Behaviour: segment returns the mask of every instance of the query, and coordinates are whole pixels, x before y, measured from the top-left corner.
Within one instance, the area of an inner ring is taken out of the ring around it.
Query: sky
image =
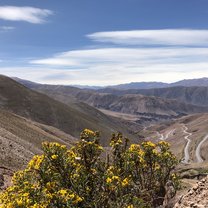
[[[208,0],[202,0],[80,0],[29,0],[0,0],[0,74],[30,80],[35,82],[51,84],[104,86],[133,82],[152,81],[173,82],[184,79],[208,77]]]

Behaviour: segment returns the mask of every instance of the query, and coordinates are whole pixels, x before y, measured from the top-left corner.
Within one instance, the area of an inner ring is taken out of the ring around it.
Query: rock
[[[195,191],[198,189],[198,185],[195,185],[193,188],[194,192]]]
[[[190,207],[197,208],[208,208],[208,176],[200,181],[190,189],[188,190],[187,194],[186,194],[179,198],[177,203],[172,207],[177,208],[186,208]]]

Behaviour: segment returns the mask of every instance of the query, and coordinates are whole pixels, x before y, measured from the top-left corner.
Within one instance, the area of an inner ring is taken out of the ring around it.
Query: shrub
[[[165,185],[170,180],[176,185],[178,181],[172,171],[177,163],[176,157],[169,151],[169,144],[163,141],[156,144],[149,142],[143,142],[141,145],[137,144],[132,144],[128,147],[128,139],[123,138],[122,134],[113,135],[110,144],[111,148],[110,152],[104,150],[99,143],[99,133],[86,129],[81,134],[81,140],[69,150],[63,145],[56,143],[43,143],[43,150],[44,154],[35,156],[29,163],[26,169],[15,173],[12,180],[13,185],[6,190],[0,197],[0,208],[50,208],[81,207],[89,208],[98,207],[132,208],[135,207],[154,207],[161,204],[165,195]],[[105,159],[104,153],[107,155]]]

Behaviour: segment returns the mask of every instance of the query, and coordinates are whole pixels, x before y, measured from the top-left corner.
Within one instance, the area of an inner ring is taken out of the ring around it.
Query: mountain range
[[[0,109],[6,110],[13,113],[26,118],[43,124],[52,126],[61,130],[77,138],[78,138],[80,133],[83,129],[88,128],[94,130],[100,130],[103,140],[101,140],[102,144],[106,145],[106,138],[109,138],[112,132],[115,132],[123,130],[131,139],[133,137],[128,131],[125,125],[121,122],[104,114],[96,109],[84,103],[77,101],[72,100],[72,101],[65,104],[46,95],[30,89],[9,78],[4,76],[0,76]]]
[[[135,82],[123,84],[111,86],[107,86],[107,88],[111,88],[124,90],[133,89],[144,89],[159,88],[180,86],[184,86],[188,87],[193,86],[208,86],[208,78],[207,78],[203,77],[205,78],[193,79],[188,79],[182,80],[175,82],[171,83],[157,82]]]
[[[205,78],[191,79],[186,79],[171,83],[159,82],[135,82],[120,84],[116,85],[104,86],[99,86],[81,85],[71,85],[69,84],[68,86],[74,87],[82,89],[89,89],[96,90],[103,89],[107,88],[124,90],[135,89],[143,89],[162,88],[172,87],[181,86],[189,87],[194,86],[208,86],[208,78],[204,77]],[[23,82],[23,83],[28,85],[32,85],[36,84],[36,83],[26,80],[21,79],[17,77],[15,77],[11,78],[19,82]]]
[[[145,89],[137,89],[121,90],[109,88],[104,88],[106,89],[99,90],[99,92],[104,93],[109,93],[115,95],[122,96],[128,94],[138,94],[148,96],[152,96],[167,99],[173,99],[178,101],[181,102],[194,105],[207,106],[208,104],[208,87],[202,86],[192,86],[190,87],[178,86],[176,87],[161,88]]]
[[[179,82],[182,86],[167,86],[162,83],[145,83],[147,89],[137,89],[132,85],[130,86],[136,89],[118,89],[114,87],[100,88],[81,88],[70,86],[41,84],[17,78],[11,78],[1,75],[0,78],[0,145],[0,173],[7,170],[11,172],[23,168],[32,157],[33,155],[42,153],[41,144],[44,140],[58,142],[70,146],[78,141],[80,132],[86,128],[101,131],[101,143],[107,147],[112,132],[122,132],[133,142],[139,143],[147,138],[154,142],[162,140],[168,141],[171,145],[171,149],[182,162],[179,167],[185,177],[194,177],[202,172],[207,166],[208,156],[205,151],[208,146],[208,127],[207,123],[208,119],[208,86],[206,86],[207,79],[193,80],[186,80]]]
[[[44,85],[15,79],[25,86],[37,91],[45,94],[66,104],[72,103],[72,99],[75,103],[77,100],[99,109],[103,109],[115,112],[138,115],[138,122],[136,123],[141,123],[143,121],[149,121],[165,119],[170,119],[191,113],[208,112],[208,106],[204,105],[199,102],[187,102],[187,93],[185,92],[191,89],[188,87],[179,87],[165,88],[149,89],[139,90],[135,89],[125,90],[121,90],[110,88],[105,88],[97,90],[83,89],[78,88],[69,86],[53,85]],[[199,101],[197,91],[195,95],[192,93],[189,97],[194,100]],[[175,90],[175,96],[164,96],[169,94],[174,95],[174,88]],[[199,89],[207,87],[193,87]],[[181,96],[180,99],[176,95],[178,94]],[[200,96],[204,99],[204,94]],[[206,91],[201,92],[206,94]],[[159,92],[157,94],[153,92]]]

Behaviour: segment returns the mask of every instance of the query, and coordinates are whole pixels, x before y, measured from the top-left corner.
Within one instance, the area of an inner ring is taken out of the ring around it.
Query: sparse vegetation
[[[141,145],[137,144],[128,145],[128,139],[124,138],[120,133],[112,136],[110,145],[113,149],[109,153],[104,151],[103,147],[99,144],[99,133],[86,129],[81,134],[81,140],[69,150],[63,145],[56,143],[43,143],[43,155],[36,155],[29,163],[25,170],[17,172],[13,178],[13,185],[0,195],[0,208],[45,208],[84,207],[122,207],[126,208],[141,207],[153,207],[162,204],[166,192],[164,187],[169,180],[176,186],[178,185],[178,179],[175,173],[172,172],[178,161],[174,155],[169,151],[169,143],[162,141],[157,144],[150,142],[143,142]],[[104,153],[106,153],[106,159]]]

